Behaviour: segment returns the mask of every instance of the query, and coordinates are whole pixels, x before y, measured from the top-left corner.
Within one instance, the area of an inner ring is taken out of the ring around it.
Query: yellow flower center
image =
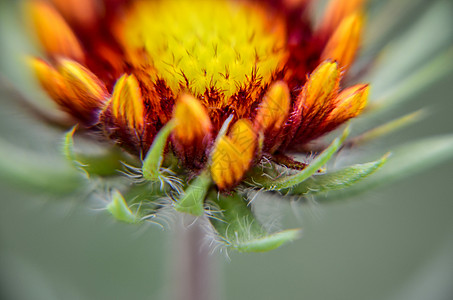
[[[212,0],[159,0],[147,2],[140,1],[134,6],[118,28],[121,41],[133,66],[147,70],[152,80],[164,80],[169,88],[176,94],[184,90],[198,96],[213,88],[227,99],[238,92],[241,88],[258,83],[262,86],[271,82],[275,73],[283,67],[286,57],[286,41],[284,25],[280,17],[267,15],[262,8],[238,1]]]

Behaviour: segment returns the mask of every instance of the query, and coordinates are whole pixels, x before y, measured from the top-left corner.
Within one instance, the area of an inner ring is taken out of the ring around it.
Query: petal
[[[199,169],[203,168],[206,161],[206,155],[207,149],[212,141],[212,131],[213,127],[208,115],[207,111],[200,101],[188,94],[184,94],[179,97],[173,111],[173,119],[175,123],[175,127],[172,134],[172,140],[176,153],[186,166],[192,169]]]
[[[78,40],[72,30],[60,14],[49,4],[43,1],[29,1],[27,4],[27,12],[37,36],[45,51],[50,55],[56,57],[60,56],[70,58],[79,61],[84,61],[84,54],[81,46]]]
[[[203,140],[206,135],[212,131],[212,125],[206,110],[199,100],[188,94],[183,94],[178,100],[174,108],[173,117],[176,123],[173,133],[174,138],[184,145],[190,145],[198,140]]]
[[[245,119],[241,119],[234,123],[228,135],[233,143],[244,156],[243,158],[245,162],[250,162],[252,156],[255,151],[256,138],[257,138],[255,131],[249,121]]]
[[[312,72],[304,86],[302,91],[296,100],[290,119],[291,123],[286,126],[285,133],[285,140],[281,147],[283,149],[292,149],[307,142],[313,136],[318,134],[318,127],[334,107],[334,100],[338,93],[339,89],[339,85],[341,78],[341,73],[337,63],[328,60],[323,62]]]
[[[61,108],[69,113],[74,117],[88,124],[96,122],[95,114],[104,104],[109,95],[103,83],[92,73],[87,69],[74,61],[68,60],[61,60],[57,69],[44,61],[39,59],[31,58],[28,62],[34,71],[41,85],[49,95]]]
[[[86,28],[92,27],[96,24],[99,13],[99,3],[94,0],[51,0],[55,6],[68,21],[72,24]]]
[[[242,178],[251,165],[254,157],[257,141],[257,136],[249,121],[244,119],[241,119],[234,124],[229,135],[220,137],[215,147],[211,157],[212,162],[210,167],[212,179],[217,185],[219,189],[223,190],[228,189],[239,183]]]
[[[116,82],[110,102],[113,117],[130,128],[142,131],[144,124],[144,104],[139,84],[134,75],[124,75]]]
[[[327,106],[331,105],[331,101],[338,91],[339,87],[340,77],[341,74],[337,62],[324,61],[313,71],[304,87],[302,92],[298,100],[298,108],[302,113],[303,119],[313,118]]]
[[[291,99],[289,89],[285,82],[280,81],[273,84],[265,95],[263,100],[258,110],[254,125],[257,130],[264,138],[263,151],[271,153],[275,151],[281,144],[285,135],[282,132],[283,128],[287,121],[289,116],[291,104]]]
[[[58,70],[64,79],[68,91],[67,95],[80,110],[90,110],[101,107],[108,97],[109,95],[103,82],[96,77],[92,72],[80,64],[72,60],[66,59],[61,59],[59,62]]]
[[[364,19],[363,14],[358,12],[352,14],[343,20],[332,36],[330,38],[321,56],[322,61],[323,60],[329,59],[337,61],[340,67],[349,67],[353,61],[355,57],[360,44]]]
[[[49,95],[52,99],[60,105],[64,105],[62,98],[67,94],[64,79],[58,71],[52,66],[44,61],[40,59],[34,58],[29,58],[28,63],[34,72],[38,80],[42,87]]]
[[[366,105],[369,93],[369,84],[360,84],[355,86],[348,88],[342,91],[338,96],[336,100],[336,106],[330,113],[326,120],[327,130],[331,130],[335,127],[343,123],[348,120],[357,116],[362,112]]]
[[[255,121],[258,128],[265,132],[269,130],[278,131],[284,124],[287,119],[289,113],[290,105],[290,95],[288,87],[285,82],[280,81],[275,83],[270,87],[268,91],[264,97],[263,101],[260,105]]]
[[[328,5],[323,16],[321,23],[320,22],[319,34],[326,40],[334,33],[336,29],[343,21],[347,17],[355,12],[363,10],[364,5],[366,2],[366,0],[331,0]]]

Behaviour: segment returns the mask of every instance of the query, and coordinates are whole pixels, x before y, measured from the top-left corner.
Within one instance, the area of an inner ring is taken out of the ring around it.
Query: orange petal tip
[[[211,132],[212,125],[206,110],[199,100],[188,94],[182,94],[179,98],[174,108],[173,114],[173,118],[175,121],[175,127],[173,131],[173,134],[176,139],[183,144],[188,145],[193,144],[196,140],[201,141]]]
[[[270,130],[277,131],[281,129],[287,119],[289,113],[290,107],[290,94],[289,89],[286,83],[282,81],[278,81],[271,86],[268,91],[265,95],[263,100],[259,108],[255,121],[258,126],[257,127],[264,132]]]
[[[346,89],[341,92],[338,96],[336,100],[336,106],[329,115],[328,120],[337,124],[341,124],[349,119],[358,116],[362,112],[366,105],[369,93],[370,88],[368,84],[359,84]]]
[[[34,58],[27,58],[27,62],[30,67],[35,74],[35,75],[43,89],[46,91],[53,100],[60,104],[59,102],[64,95],[66,94],[64,80],[60,73],[52,66],[46,62],[40,59]]]
[[[364,7],[366,0],[331,0],[328,5],[325,12],[320,25],[320,33],[323,37],[327,37],[327,38],[333,34],[338,26],[342,23],[345,18],[358,11],[362,11]]]
[[[100,12],[100,6],[97,0],[50,0],[55,6],[70,23],[87,29],[96,25],[97,19]]]
[[[343,19],[342,21],[328,41],[326,46],[323,51],[321,58],[324,60],[329,59],[337,61],[341,67],[349,67],[352,63],[358,50],[361,39],[363,25],[364,23],[364,15],[360,12],[356,12]]]
[[[65,83],[71,95],[67,96],[73,97],[75,101],[79,101],[82,106],[86,105],[90,106],[94,105],[99,106],[105,101],[109,94],[103,82],[96,77],[91,71],[75,61],[67,59],[60,59],[59,61],[58,70],[65,80]]]
[[[326,60],[319,65],[311,74],[303,89],[299,105],[304,116],[308,114],[315,114],[325,106],[329,104],[333,96],[338,92],[341,73],[338,64],[329,60]]]
[[[80,61],[84,61],[84,53],[78,40],[74,33],[64,19],[54,7],[50,4],[48,2],[36,0],[37,1],[27,1],[26,8],[27,15],[31,22],[32,28],[36,34],[39,41],[44,49],[50,56],[57,57],[65,57]]]
[[[130,128],[140,131],[144,128],[144,113],[145,109],[139,83],[134,75],[126,75],[126,74],[119,78],[114,87],[111,99],[110,99],[108,108],[111,109],[113,117]]]

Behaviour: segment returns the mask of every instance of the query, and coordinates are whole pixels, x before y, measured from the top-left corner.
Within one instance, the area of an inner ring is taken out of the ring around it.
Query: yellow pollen
[[[152,80],[163,79],[175,94],[185,91],[199,97],[207,90],[213,88],[222,93],[226,99],[238,92],[240,88],[261,79],[261,84],[271,83],[274,74],[282,68],[286,59],[286,41],[284,24],[278,16],[270,16],[260,7],[238,1],[214,0],[177,0],[171,1],[157,0],[145,2],[139,0],[116,29],[118,36],[122,43],[133,66],[148,70]]]

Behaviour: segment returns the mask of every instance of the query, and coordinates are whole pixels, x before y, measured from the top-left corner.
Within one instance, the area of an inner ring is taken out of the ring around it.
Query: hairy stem
[[[202,225],[203,220],[195,218],[186,214],[180,214],[178,218],[173,247],[173,262],[172,277],[173,281],[171,295],[171,299],[176,300],[212,300],[219,299],[217,277],[214,259],[216,257],[210,251],[209,244],[205,242],[206,232]]]

